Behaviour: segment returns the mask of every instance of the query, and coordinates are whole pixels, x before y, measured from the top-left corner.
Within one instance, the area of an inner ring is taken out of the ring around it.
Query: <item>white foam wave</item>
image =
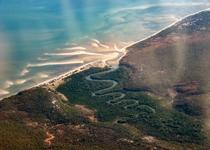
[[[99,47],[98,43],[91,43],[91,46],[95,48],[99,48]]]
[[[70,61],[55,62],[50,62],[44,63],[32,64],[28,64],[27,67],[37,67],[50,66],[65,65],[76,64],[80,64],[84,63],[84,61],[78,60],[72,60]]]
[[[29,70],[27,69],[23,69],[21,73],[20,72],[20,76],[25,76],[28,72],[29,74]]]
[[[38,57],[37,60],[41,61],[45,61],[49,59],[46,58]]]
[[[73,47],[69,48],[65,48],[64,50],[86,50],[86,48],[84,47]]]
[[[20,80],[16,80],[15,83],[15,84],[19,85],[23,84],[28,80],[22,79],[18,79]]]
[[[99,46],[107,49],[111,48],[107,45],[103,44],[99,41],[100,40],[94,39],[91,40],[95,43],[90,44],[94,47],[99,47]]]
[[[43,55],[52,56],[68,56],[81,55],[101,55],[103,54],[89,52],[85,51],[74,51],[76,52],[66,53],[46,53]]]
[[[4,90],[0,89],[0,96],[6,95],[10,93],[9,91]]]
[[[4,88],[7,88],[5,89],[9,88],[15,84],[11,81],[7,80],[4,85]]]
[[[91,40],[98,44],[100,44],[100,41],[96,39],[93,39]]]
[[[100,44],[101,47],[108,49],[110,48],[108,45]]]

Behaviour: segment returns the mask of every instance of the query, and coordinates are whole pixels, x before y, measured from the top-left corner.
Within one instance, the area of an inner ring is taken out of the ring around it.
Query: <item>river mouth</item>
[[[115,67],[117,66],[120,59],[126,54],[125,47],[127,43],[122,44],[120,48],[115,44],[111,46],[106,45],[97,40],[93,39],[91,45],[88,47],[78,47],[80,46],[75,47],[65,48],[61,51],[59,51],[52,53],[46,53],[42,56],[52,57],[54,59],[59,59],[63,57],[67,57],[65,61],[48,61],[48,59],[44,60],[44,59],[37,63],[31,63],[27,65],[25,69],[20,73],[21,79],[13,81],[7,81],[5,84],[7,90],[1,90],[0,97],[2,99],[11,95],[18,91],[21,91],[37,85],[39,86],[45,84],[47,84],[52,81],[53,82],[58,80],[62,80],[75,72],[82,71],[87,67],[92,65],[101,66],[105,66],[107,65]],[[50,69],[56,69],[56,72],[51,72]],[[35,75],[31,76],[34,72],[38,72]],[[91,47],[95,50],[90,51]],[[109,64],[105,63],[109,60]],[[41,73],[37,70],[42,70]],[[63,71],[66,70],[66,72]]]
[[[115,55],[116,49],[127,46],[137,40],[142,39],[154,33],[184,16],[208,7],[207,3],[185,3],[173,4],[169,2],[157,3],[144,2],[144,1],[131,3],[124,1],[117,3],[110,1],[105,1],[98,3],[91,4],[87,3],[79,7],[71,0],[67,2],[61,2],[55,1],[50,4],[43,2],[27,2],[27,7],[22,3],[14,3],[2,2],[3,7],[0,11],[0,34],[0,65],[0,98],[9,96],[60,75],[68,71],[73,70],[85,64],[98,60],[102,60],[105,55]],[[12,9],[15,13],[11,15]],[[57,12],[61,16],[56,16]],[[59,7],[59,9],[51,9]],[[24,14],[28,14],[29,18]]]

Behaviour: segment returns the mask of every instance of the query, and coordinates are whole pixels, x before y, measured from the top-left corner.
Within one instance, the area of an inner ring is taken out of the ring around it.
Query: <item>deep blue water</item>
[[[59,62],[74,59],[82,59],[77,56],[71,57],[45,57],[43,53],[51,53],[61,51],[65,48],[69,47],[80,46],[85,47],[89,50],[94,50],[94,47],[87,46],[93,38],[105,43],[111,47],[116,44],[120,47],[120,42],[129,42],[141,39],[163,28],[184,16],[209,7],[208,0],[199,1],[195,0],[147,0],[50,0],[0,0],[0,97],[8,92],[13,93],[62,73],[83,64],[75,64],[59,66],[54,65],[32,68],[26,68],[30,64],[54,62]],[[23,75],[24,70],[30,71]]]

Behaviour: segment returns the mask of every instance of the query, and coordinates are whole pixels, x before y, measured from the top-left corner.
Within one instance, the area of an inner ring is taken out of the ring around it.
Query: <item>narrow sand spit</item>
[[[100,66],[104,66],[106,65],[101,63],[108,61],[107,60],[106,58],[106,60],[90,62],[90,63],[82,65],[82,66],[75,69],[67,72],[61,75],[43,82],[33,86],[26,89],[25,90],[35,87],[46,85],[47,85],[51,86],[53,82],[53,84],[63,83],[62,81],[67,77],[71,76],[71,75],[85,70],[91,67]],[[128,43],[128,45],[123,48],[120,49],[116,46],[114,46],[114,49],[119,52],[121,52],[124,54],[122,55],[118,57],[120,58],[115,60],[118,61],[123,57],[126,55],[127,51],[128,48],[138,43],[146,40],[158,34],[164,30],[171,27],[176,24],[183,20],[184,19],[190,16],[192,16],[201,12],[206,11],[210,11],[210,9],[206,9],[193,13],[182,18],[183,19],[178,20],[170,25],[151,35],[145,38],[138,41],[132,43]],[[37,64],[39,65],[35,64],[28,64],[30,65],[26,67],[37,67],[45,65],[54,65],[54,62],[49,63],[51,64]],[[86,50],[86,48],[84,47],[74,47],[70,48],[66,48],[66,50]],[[0,90],[0,95],[7,95],[7,96],[7,98],[9,93],[5,91]],[[93,40],[92,41],[98,45],[101,42],[93,38]],[[37,60],[45,60],[45,58],[40,58]],[[0,100],[4,99],[5,97],[1,97]],[[70,62],[64,62],[65,65],[65,63],[70,64]],[[14,93],[13,95],[17,94],[18,93]],[[78,62],[76,63],[80,63],[82,62]],[[117,61],[117,63],[115,65],[119,63]],[[59,65],[61,65],[60,63]],[[9,96],[11,96],[10,94]]]

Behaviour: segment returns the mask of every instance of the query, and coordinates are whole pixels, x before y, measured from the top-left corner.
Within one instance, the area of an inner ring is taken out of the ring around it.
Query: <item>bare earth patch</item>
[[[151,136],[145,136],[141,139],[148,143],[155,143],[156,141],[155,137]]]
[[[55,136],[49,132],[47,130],[46,135],[47,137],[44,141],[44,143],[50,146],[52,143],[52,142],[55,138]]]
[[[95,115],[96,110],[93,110],[88,108],[84,105],[77,105],[79,104],[75,105],[75,108],[79,110],[83,113],[84,113],[84,114],[89,120],[93,122],[97,122],[97,119]]]

